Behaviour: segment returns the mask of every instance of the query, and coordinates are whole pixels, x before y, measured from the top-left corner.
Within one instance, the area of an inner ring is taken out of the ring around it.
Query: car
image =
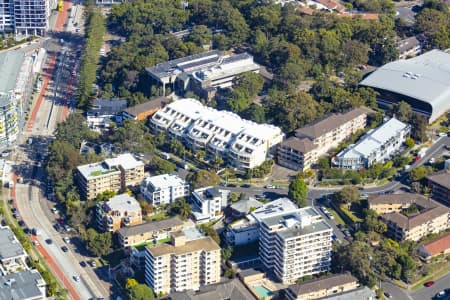
[[[443,291],[441,291],[435,295],[436,299],[441,299],[445,297],[447,293],[446,293],[444,289]]]
[[[73,278],[75,282],[79,282],[80,280],[80,279],[79,275],[75,274],[74,276],[73,274]]]
[[[347,229],[346,228],[343,232],[343,233],[345,236],[346,237],[350,237],[351,235],[350,231]]]
[[[443,137],[447,136],[447,133],[446,132],[442,132],[438,134],[439,137]]]
[[[7,222],[3,219],[1,221],[1,225],[3,226],[7,226]]]
[[[22,220],[19,220],[18,223],[19,226],[23,227],[25,224],[26,223]]]
[[[61,249],[63,252],[68,252],[69,249],[65,246],[62,246]]]
[[[91,259],[90,264],[92,267],[96,267],[96,263],[93,259],[92,261]]]
[[[57,231],[60,231],[61,229],[61,225],[59,223],[55,223],[54,225],[54,229]]]
[[[392,295],[390,293],[386,292],[384,292],[384,296],[387,298],[392,298]]]
[[[334,220],[334,216],[333,215],[329,213],[328,215],[327,213],[327,217],[332,220]]]
[[[64,237],[63,240],[64,242],[69,244],[70,242],[70,238],[68,237]]]
[[[34,246],[38,246],[41,244],[36,240],[35,240],[32,242]]]
[[[1,157],[7,157],[11,154],[11,150],[3,150],[5,151],[1,152]]]
[[[14,199],[9,199],[8,202],[9,205],[13,205],[14,201]]]
[[[80,264],[81,267],[86,267],[87,265],[85,261],[81,261]]]
[[[57,214],[59,213],[58,209],[54,207],[51,209],[52,213]]]
[[[16,213],[17,212],[17,208],[13,207],[11,209],[12,213]]]
[[[433,281],[429,281],[424,284],[426,287],[430,287],[434,285],[435,282]]]
[[[429,163],[430,164],[434,164],[435,162],[435,158],[430,158]]]
[[[52,245],[50,244],[54,244],[53,243],[52,239],[49,238],[45,240],[47,244]]]
[[[276,189],[276,187],[272,185],[266,185],[265,188],[268,189]]]
[[[71,227],[67,224],[66,224],[63,226],[65,231],[70,232],[71,231]]]
[[[360,193],[360,198],[366,199],[370,197],[369,196],[367,193],[362,193],[361,195]]]
[[[20,215],[18,211],[17,210],[14,214],[14,218],[18,219],[19,217],[20,219]]]

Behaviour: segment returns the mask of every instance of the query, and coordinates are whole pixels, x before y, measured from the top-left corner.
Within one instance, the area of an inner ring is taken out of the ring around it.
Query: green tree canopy
[[[194,189],[210,186],[215,186],[219,184],[220,182],[220,178],[214,171],[210,170],[199,170],[198,172],[192,173],[188,176],[187,180],[188,180]]]
[[[128,290],[128,296],[130,300],[152,300],[154,299],[154,295],[153,291],[148,285],[144,284],[139,284],[131,286]]]
[[[299,207],[303,207],[307,206],[307,188],[306,184],[304,180],[299,178],[297,178],[292,181],[291,182],[289,186],[288,197],[294,201]]]

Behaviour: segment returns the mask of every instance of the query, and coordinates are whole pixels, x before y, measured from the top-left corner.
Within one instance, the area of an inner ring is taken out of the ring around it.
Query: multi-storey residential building
[[[164,174],[150,177],[146,177],[142,182],[140,186],[141,193],[149,202],[155,206],[158,206],[164,204],[169,204],[175,201],[176,199],[184,197],[189,195],[189,186],[185,181],[176,175]]]
[[[130,227],[123,227],[118,230],[118,239],[120,244],[123,248],[137,245],[149,242],[168,238],[171,232],[180,231],[183,227],[183,221],[178,217],[173,217],[168,219],[149,222],[134,226]]]
[[[244,120],[235,114],[225,111],[221,111],[202,105],[199,101],[192,99],[183,99],[173,102],[168,105],[154,114],[150,122],[152,129],[157,132],[167,132],[171,136],[179,139],[185,142],[188,147],[194,150],[205,150],[208,156],[212,157],[219,156],[233,166],[239,168],[247,169],[256,167],[262,164],[266,159],[269,153],[283,140],[284,136],[280,128],[266,124],[258,124],[250,121]]]
[[[368,199],[369,208],[374,210],[381,215],[382,220],[386,222],[388,229],[387,235],[397,240],[408,240],[417,241],[431,233],[439,233],[449,228],[449,215],[450,209],[441,205],[434,201],[421,196],[407,193],[407,194],[377,195]],[[415,211],[409,212],[407,211],[415,204]]]
[[[44,280],[40,274],[37,270],[22,270],[22,271],[15,273],[8,274],[0,277],[0,299],[29,300],[43,300],[48,299],[46,295],[46,284]]]
[[[332,227],[322,220],[318,212],[313,207],[305,207],[292,214],[292,213],[260,219],[260,236],[259,241],[260,257],[263,264],[266,269],[273,272],[278,279],[284,284],[291,284],[301,277],[329,271],[331,264],[332,236]]]
[[[106,202],[97,204],[96,209],[98,226],[101,230],[114,232],[125,226],[134,226],[142,223],[142,213],[140,205],[135,198],[125,193],[112,197]]]
[[[96,198],[98,194],[107,191],[111,191],[118,192],[126,189],[126,187],[136,185],[140,183],[144,177],[144,164],[140,161],[136,160],[130,153],[118,155],[116,158],[108,159],[102,162],[79,166],[77,167],[76,178],[80,190],[80,194],[83,199],[92,200]]]
[[[294,214],[298,211],[298,207],[291,201],[287,198],[282,198],[275,200],[261,206],[257,202],[254,207],[258,206],[258,208],[248,214],[244,218],[235,221],[227,227],[225,235],[228,244],[234,246],[244,245],[258,241],[260,234],[260,225],[259,223],[262,218],[272,217],[290,213]]]
[[[327,153],[330,149],[335,148],[342,142],[358,131],[366,127],[367,120],[367,116],[371,111],[364,108],[355,108],[345,113],[334,113],[301,128],[297,129],[294,136],[281,143],[278,148],[277,156],[278,164],[294,170],[304,170],[308,169],[322,156]]]
[[[286,300],[300,300],[321,299],[328,296],[345,292],[357,289],[359,286],[358,280],[355,277],[348,273],[338,274],[328,276],[323,278],[312,280],[305,282],[301,283],[297,283],[289,286],[286,290]]]
[[[420,54],[422,50],[422,44],[416,36],[412,36],[405,39],[398,40],[397,43],[397,48],[399,55],[399,59],[405,59],[416,56]]]
[[[166,86],[170,85],[173,91],[181,95],[191,90],[199,96],[207,99],[211,98],[219,87],[223,88],[232,86],[232,81],[236,76],[245,72],[259,72],[260,66],[254,63],[252,56],[246,53],[231,55],[226,55],[217,50],[213,50],[161,63],[153,67],[146,69],[151,78],[162,85],[164,96]]]
[[[92,108],[87,111],[87,121],[88,127],[94,130],[99,131],[105,129],[110,128],[113,122],[118,123],[118,114],[127,107],[127,100],[111,99],[97,99],[93,101]]]
[[[5,226],[6,227],[0,227],[0,273],[5,274],[17,272],[18,270],[27,269],[26,259],[28,256],[20,243],[14,234],[9,227]]]
[[[382,162],[389,159],[392,155],[398,151],[409,134],[410,130],[410,125],[401,122],[394,118],[393,117],[379,127],[371,130],[365,135],[355,144],[351,145],[337,155],[332,162],[334,166],[347,169],[354,169],[367,168],[376,162]]]
[[[187,290],[198,290],[202,286],[220,282],[220,271],[221,249],[213,239],[209,237],[205,237],[198,233],[195,228],[191,228],[182,231],[171,233],[171,244],[161,244],[146,247],[145,272],[145,281],[153,290],[157,294],[161,293],[166,294],[172,292],[181,292]]]
[[[431,192],[434,199],[446,204],[448,206],[450,206],[450,173],[447,169],[438,172],[434,174],[427,176],[428,183],[431,188]]]
[[[193,191],[191,196],[191,200],[193,207],[192,213],[197,223],[203,223],[219,219],[223,216],[222,210],[227,206],[228,202],[229,191],[225,190],[219,190],[213,187],[204,187],[206,188],[197,189]]]

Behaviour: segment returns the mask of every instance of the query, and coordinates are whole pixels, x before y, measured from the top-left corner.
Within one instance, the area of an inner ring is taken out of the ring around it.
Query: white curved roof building
[[[430,123],[436,120],[450,108],[450,54],[446,52],[438,50],[433,50],[419,56],[405,60],[400,60],[389,63],[379,68],[360,82],[360,86],[365,86],[373,88],[380,93],[378,101],[380,105],[386,105],[403,101],[408,102],[412,107],[414,111],[422,114],[428,117]]]

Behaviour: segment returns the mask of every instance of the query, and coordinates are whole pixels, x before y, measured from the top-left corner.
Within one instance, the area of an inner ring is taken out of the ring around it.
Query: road
[[[450,288],[450,273],[438,280],[436,280],[434,285],[430,287],[424,287],[419,290],[415,292],[411,293],[411,297],[415,300],[422,300],[431,299],[439,292],[445,289],[446,289]]]

